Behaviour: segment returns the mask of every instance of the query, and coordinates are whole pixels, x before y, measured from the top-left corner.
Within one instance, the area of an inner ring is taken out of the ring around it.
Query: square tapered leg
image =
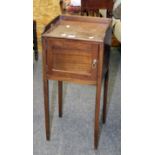
[[[50,138],[50,122],[49,107],[49,93],[48,80],[44,80],[43,82],[44,88],[44,103],[45,117],[45,125],[46,135],[46,139],[49,140]]]
[[[99,136],[99,119],[100,105],[101,90],[101,83],[100,81],[97,85],[96,92],[96,98],[95,113],[95,120],[94,135],[94,147],[96,150],[98,146]]]
[[[104,87],[104,94],[103,99],[104,97],[103,102],[103,120],[102,118],[103,125],[106,121],[106,111],[107,107],[106,109],[107,105],[107,101],[108,89],[109,73],[109,71],[107,71],[106,75],[105,73]]]
[[[63,92],[62,85],[62,81],[58,81],[58,101],[59,109],[58,107],[59,111],[59,117],[62,117],[62,90]]]

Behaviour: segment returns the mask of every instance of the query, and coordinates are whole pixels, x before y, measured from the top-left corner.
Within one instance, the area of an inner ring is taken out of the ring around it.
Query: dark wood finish
[[[103,63],[103,53],[104,55],[103,50],[104,52],[103,47],[103,43],[100,43],[99,48],[100,46],[99,51],[98,67],[97,79],[96,90],[96,98],[95,113],[95,120],[94,135],[94,146],[96,150],[98,146],[99,136],[99,119],[100,105],[101,89],[102,79]]]
[[[100,17],[98,16],[100,16],[99,13],[99,9],[107,9],[107,17],[111,17],[112,16],[113,0],[81,0],[81,15],[84,15],[85,12],[87,15],[93,15],[93,17],[96,13],[96,16]]]
[[[38,48],[37,35],[37,27],[36,22],[37,21],[33,20],[33,48],[34,52],[35,60],[38,60]]]
[[[48,75],[58,79],[59,80],[65,80],[69,81],[70,79],[71,78],[75,80],[88,80],[94,82],[96,81],[96,74],[97,70],[95,66],[92,70],[92,61],[96,59],[97,61],[98,53],[96,52],[98,48],[99,47],[95,44],[89,44],[78,41],[73,41],[67,42],[65,39],[65,41],[62,39],[56,40],[58,39],[52,40],[54,39],[48,39],[47,44],[48,44],[47,53],[47,73]],[[69,78],[68,80],[66,79]],[[51,51],[52,49],[52,53]]]
[[[109,71],[107,71],[105,75],[104,86],[104,95],[103,108],[103,121],[102,119],[103,123],[104,125],[106,121],[106,111],[107,101],[108,87],[109,73]]]
[[[62,117],[62,95],[63,87],[62,89],[63,85],[62,87],[62,81],[58,81],[58,97],[59,111],[59,117]]]
[[[45,114],[45,123],[46,135],[46,139],[49,140],[50,138],[50,121],[49,114],[50,116],[49,111],[49,93],[48,88],[49,90],[48,85],[48,80],[45,80],[43,81],[44,85],[44,100]]]
[[[90,17],[89,18],[85,17],[77,16],[59,16],[52,22],[45,27],[45,30],[42,36],[43,54],[43,71],[44,87],[45,109],[46,131],[46,135],[48,138],[50,134],[49,131],[49,118],[48,99],[47,84],[47,80],[58,80],[58,95],[59,113],[59,117],[62,117],[62,81],[68,81],[83,84],[95,84],[97,88],[96,91],[95,119],[94,130],[94,148],[97,149],[99,138],[99,118],[100,106],[101,86],[102,82],[103,72],[106,73],[109,64],[108,57],[108,50],[105,44],[108,33],[106,33],[111,23],[110,19]]]
[[[100,8],[105,9],[112,10],[113,6],[113,0],[81,0],[81,6],[82,8],[86,8],[90,9],[88,8],[92,9],[90,8],[96,9]]]
[[[43,64],[42,62],[43,68],[43,86],[44,90],[43,88],[44,92],[44,102],[45,118],[45,122],[46,138],[48,140],[50,140],[50,119],[49,104],[49,89],[48,80],[46,76],[46,68],[45,70],[46,62],[46,49],[47,51],[46,46],[46,40],[42,40],[42,44],[43,52],[42,51],[43,57]]]
[[[107,107],[107,103],[108,89],[109,74],[109,68],[110,54],[110,46],[109,45],[105,45],[104,50],[105,50],[104,65],[105,67],[103,68],[106,68],[104,79],[104,87],[103,102],[103,117],[102,119],[103,125],[106,121],[106,112],[107,108],[105,107]]]

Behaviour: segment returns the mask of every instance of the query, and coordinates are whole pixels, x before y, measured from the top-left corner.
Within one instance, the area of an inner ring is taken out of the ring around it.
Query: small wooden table
[[[109,55],[110,47],[107,40],[111,37],[110,27],[111,23],[111,19],[103,18],[91,17],[73,16],[69,16],[63,15],[59,16],[53,20],[46,26],[44,31],[42,35],[43,59],[43,73],[44,95],[45,117],[46,139],[49,140],[50,138],[50,127],[49,104],[48,80],[58,80],[58,95],[59,113],[59,117],[62,117],[62,81],[76,82],[82,84],[95,84],[97,88],[96,89],[96,97],[95,114],[94,137],[94,146],[97,150],[99,135],[99,121],[100,101],[102,80],[103,76],[105,77],[104,88],[104,93],[103,116],[103,123],[105,123],[106,115],[107,90],[108,86],[109,66]]]

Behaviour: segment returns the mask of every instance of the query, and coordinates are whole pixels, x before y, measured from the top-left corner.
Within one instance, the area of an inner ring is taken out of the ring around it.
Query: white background
[[[140,0],[123,0],[122,5],[122,52],[121,50],[122,68],[121,78],[122,84],[122,102],[122,155],[151,155],[155,154],[155,88],[155,26],[154,7],[153,0],[144,1]],[[33,1],[29,0],[23,1],[19,0],[7,1],[0,1],[0,155],[29,155],[33,154],[33,56],[32,47],[33,27],[32,23],[33,17]]]

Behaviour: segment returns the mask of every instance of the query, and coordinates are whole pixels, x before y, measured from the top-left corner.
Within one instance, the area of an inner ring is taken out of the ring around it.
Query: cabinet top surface
[[[106,18],[92,17],[74,16],[70,16],[62,15],[53,20],[50,24],[50,27],[46,28],[45,26],[45,30],[42,36],[44,37],[61,38],[79,40],[94,41],[99,42],[103,42],[105,35],[106,32],[108,28],[111,24],[111,19]]]

